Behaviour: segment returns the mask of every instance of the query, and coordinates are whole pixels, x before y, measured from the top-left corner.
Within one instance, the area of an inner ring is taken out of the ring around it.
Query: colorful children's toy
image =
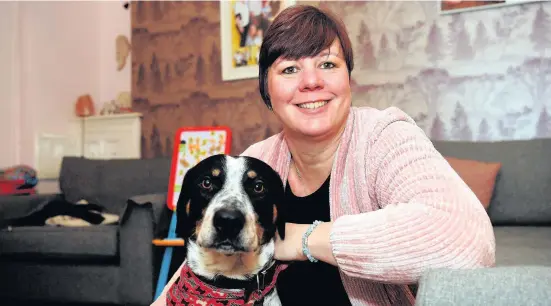
[[[184,241],[175,236],[176,221],[177,222],[175,213],[183,179],[187,171],[202,160],[210,156],[218,154],[230,154],[231,146],[231,130],[226,127],[183,127],[178,130],[175,135],[167,204],[168,208],[173,212],[172,215],[167,239],[154,239],[153,244],[157,246],[166,247],[163,257],[155,295],[155,300],[160,295],[167,282],[169,269],[172,256],[173,247],[178,246],[183,246]]]

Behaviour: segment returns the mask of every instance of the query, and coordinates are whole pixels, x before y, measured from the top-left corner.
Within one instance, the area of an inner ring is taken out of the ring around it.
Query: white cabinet
[[[82,123],[82,134],[84,157],[94,159],[136,158],[141,158],[141,123],[142,115],[139,113],[130,113],[126,114],[121,114],[86,117]]]

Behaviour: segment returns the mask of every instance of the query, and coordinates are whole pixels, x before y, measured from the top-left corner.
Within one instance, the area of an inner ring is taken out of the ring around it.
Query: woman
[[[436,150],[423,132],[406,114],[395,108],[383,110],[351,107],[350,77],[353,67],[353,57],[350,39],[342,22],[318,8],[300,5],[288,8],[280,13],[266,32],[260,52],[259,71],[260,92],[265,103],[282,124],[282,132],[249,147],[243,154],[263,159],[279,172],[286,185],[289,222],[286,227],[286,239],[277,241],[276,259],[294,262],[279,276],[277,289],[284,305],[414,305],[414,296],[407,285],[416,283],[424,271],[435,268],[472,268],[493,266],[495,259],[495,243],[491,223],[479,200]]]

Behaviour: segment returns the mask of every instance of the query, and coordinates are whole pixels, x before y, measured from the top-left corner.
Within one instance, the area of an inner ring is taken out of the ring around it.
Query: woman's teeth
[[[296,105],[299,106],[297,107],[308,109],[316,109],[322,107],[328,103],[328,101],[318,101],[314,102],[310,102]]]

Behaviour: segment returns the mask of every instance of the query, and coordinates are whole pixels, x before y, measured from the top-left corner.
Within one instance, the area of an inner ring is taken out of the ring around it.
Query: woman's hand
[[[275,250],[275,259],[283,261],[303,261],[308,259],[302,252],[302,237],[307,230],[310,224],[304,224],[286,223],[285,235],[285,239],[281,240],[278,234],[276,235]],[[332,250],[329,238],[332,222],[323,222],[314,229],[308,238],[308,247],[313,257],[319,260],[333,265],[337,265],[335,258],[333,256]]]
[[[275,247],[275,253],[274,255],[275,259],[283,261],[299,261],[308,259],[302,254],[302,236],[306,231],[309,225],[308,224],[304,224],[286,223],[285,232],[285,239],[282,241],[278,233],[276,236]]]

